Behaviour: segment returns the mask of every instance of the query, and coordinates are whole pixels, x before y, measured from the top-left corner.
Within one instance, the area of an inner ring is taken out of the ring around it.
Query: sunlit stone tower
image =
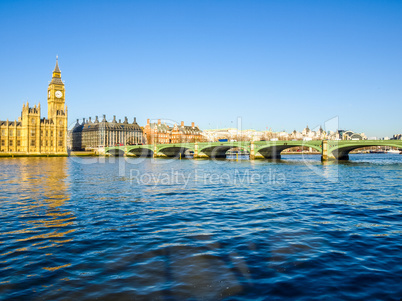
[[[48,103],[48,119],[41,117],[41,108],[40,104],[30,107],[28,102],[23,105],[22,113],[18,120],[10,121],[0,121],[0,152],[5,153],[22,155],[25,154],[32,154],[67,155],[67,107],[65,104],[65,89],[64,84],[61,79],[61,73],[58,65],[58,61],[56,58],[56,64],[51,81],[48,87],[47,99]]]

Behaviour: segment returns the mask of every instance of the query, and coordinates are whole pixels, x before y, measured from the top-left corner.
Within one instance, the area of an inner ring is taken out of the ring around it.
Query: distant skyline
[[[401,113],[402,109],[402,1],[339,0],[329,1],[293,1],[289,0],[265,1],[101,1],[0,1],[0,104],[0,120],[18,119],[24,102],[29,101],[30,105],[41,103],[42,117],[47,115],[47,89],[58,54],[62,78],[65,82],[69,124],[75,123],[76,119],[107,115],[108,119],[128,117],[132,123],[134,115],[140,125],[145,125],[147,119],[166,119],[189,124],[193,121],[203,129],[236,127],[237,118],[241,116],[243,129],[286,131],[301,130],[308,124],[312,129],[335,117],[339,117],[339,128],[379,137],[402,133]]]

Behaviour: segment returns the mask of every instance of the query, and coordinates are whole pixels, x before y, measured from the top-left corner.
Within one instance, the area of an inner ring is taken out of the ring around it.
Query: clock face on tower
[[[57,91],[56,90],[55,95],[57,98],[61,98],[62,96],[62,92],[61,91]]]

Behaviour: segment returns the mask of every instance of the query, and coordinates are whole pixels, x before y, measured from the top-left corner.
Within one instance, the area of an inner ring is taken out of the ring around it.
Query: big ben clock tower
[[[50,139],[52,140],[50,143],[52,150],[57,153],[62,153],[67,152],[67,107],[65,104],[65,89],[63,81],[61,79],[61,72],[58,65],[58,59],[56,56],[56,64],[52,75],[52,79],[48,87],[48,119],[51,124],[52,130]]]
[[[57,112],[65,112],[65,91],[64,84],[61,79],[61,72],[58,65],[58,58],[56,58],[56,64],[55,68],[53,72],[52,80],[49,85],[48,90],[48,118],[51,119],[57,116]]]

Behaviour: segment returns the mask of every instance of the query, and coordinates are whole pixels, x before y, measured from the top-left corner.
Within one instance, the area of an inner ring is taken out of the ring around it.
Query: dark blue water
[[[352,155],[350,162],[337,164],[322,164],[317,156],[284,156],[282,161],[233,161],[138,159],[113,158],[107,159],[81,158],[13,158],[0,160],[0,299],[61,300],[93,299],[170,300],[277,300],[285,299],[310,300],[400,300],[402,294],[402,155]]]

